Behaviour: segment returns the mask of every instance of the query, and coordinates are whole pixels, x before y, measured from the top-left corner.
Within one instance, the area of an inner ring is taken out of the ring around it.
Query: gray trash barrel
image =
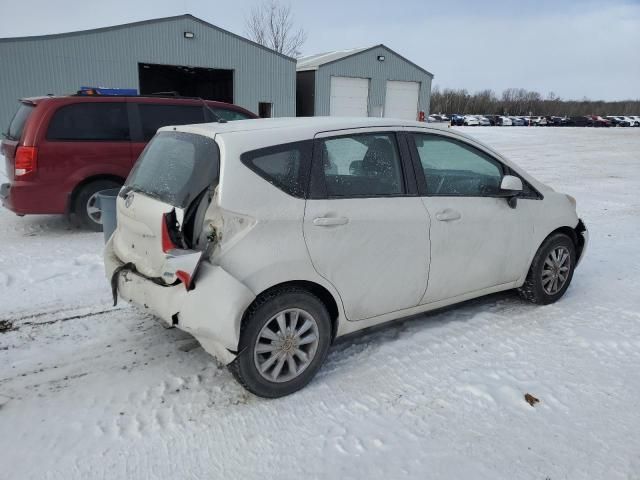
[[[97,192],[97,205],[101,212],[101,216],[105,245],[115,230],[117,225],[116,210],[116,201],[120,188],[114,188]]]

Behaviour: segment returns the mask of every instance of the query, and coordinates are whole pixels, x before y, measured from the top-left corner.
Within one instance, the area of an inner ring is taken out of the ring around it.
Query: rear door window
[[[83,102],[71,105],[63,106],[56,111],[51,119],[47,133],[47,139],[63,141],[127,141],[131,138],[127,111],[125,102],[112,102],[90,103]]]
[[[320,155],[327,197],[366,197],[404,195],[405,189],[402,166],[395,135],[391,133],[368,133],[323,139],[319,140]]]
[[[201,193],[216,182],[219,174],[219,148],[213,139],[199,135],[181,132],[159,132],[145,148],[130,174],[125,184],[126,189],[137,191],[177,207],[187,207]]]
[[[149,141],[156,133],[158,129],[165,126],[195,124],[206,122],[205,119],[203,107],[199,105],[169,105],[145,103],[138,104],[144,142]]]
[[[11,122],[7,131],[7,137],[13,140],[19,140],[21,137],[27,120],[29,116],[34,109],[35,105],[26,103],[21,103]]]

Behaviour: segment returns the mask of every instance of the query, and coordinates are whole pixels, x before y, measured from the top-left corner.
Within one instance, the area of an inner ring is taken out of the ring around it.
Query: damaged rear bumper
[[[168,325],[175,326],[193,335],[206,351],[225,364],[231,363],[236,357],[239,340],[241,320],[245,310],[255,300],[255,295],[244,285],[219,266],[212,265],[208,262],[202,262],[198,271],[196,287],[188,291],[180,284],[166,286],[158,284],[136,272],[128,269],[121,270],[116,279],[118,296],[123,299],[155,315]],[[114,254],[111,239],[106,245],[104,257],[107,278],[111,280],[113,273],[125,264]]]

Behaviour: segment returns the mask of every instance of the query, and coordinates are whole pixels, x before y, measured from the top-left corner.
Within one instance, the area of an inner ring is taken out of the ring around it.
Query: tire
[[[323,302],[316,296],[302,289],[293,286],[272,291],[259,297],[249,309],[245,317],[240,337],[239,355],[228,367],[236,379],[247,390],[260,397],[275,398],[291,394],[308,384],[323,364],[329,349],[332,337],[332,328],[330,316]],[[282,315],[284,314],[285,331],[290,335],[280,336]],[[304,331],[299,337],[287,329],[295,325],[296,331]],[[311,320],[316,325],[305,329],[300,328]],[[307,360],[306,364],[303,356],[297,355],[297,349],[306,355]],[[301,339],[307,342],[303,345],[296,342]],[[315,335],[317,339],[315,342],[308,339]],[[294,362],[292,369],[290,360]]]
[[[102,226],[101,221],[96,221],[90,214],[89,207],[94,206],[89,203],[95,201],[95,194],[102,190],[120,187],[122,184],[112,180],[97,180],[82,186],[75,196],[72,207],[73,222],[80,227],[93,231],[98,232],[102,231]]]
[[[576,252],[574,243],[570,237],[561,233],[556,233],[547,238],[542,244],[535,255],[524,283],[518,290],[521,297],[526,300],[535,304],[544,305],[555,302],[564,295],[572,280],[576,262]],[[569,258],[565,261],[561,260],[566,252]],[[558,261],[553,260],[555,255]]]

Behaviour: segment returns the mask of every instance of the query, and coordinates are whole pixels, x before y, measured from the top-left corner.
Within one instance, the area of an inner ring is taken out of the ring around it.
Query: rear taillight
[[[35,172],[37,165],[37,149],[34,147],[19,146],[16,151],[15,156],[14,168],[16,177],[26,175]]]
[[[171,250],[177,248],[173,241],[169,232],[168,224],[172,217],[175,218],[174,212],[162,214],[161,235],[161,239],[162,249],[164,253],[168,253]]]

